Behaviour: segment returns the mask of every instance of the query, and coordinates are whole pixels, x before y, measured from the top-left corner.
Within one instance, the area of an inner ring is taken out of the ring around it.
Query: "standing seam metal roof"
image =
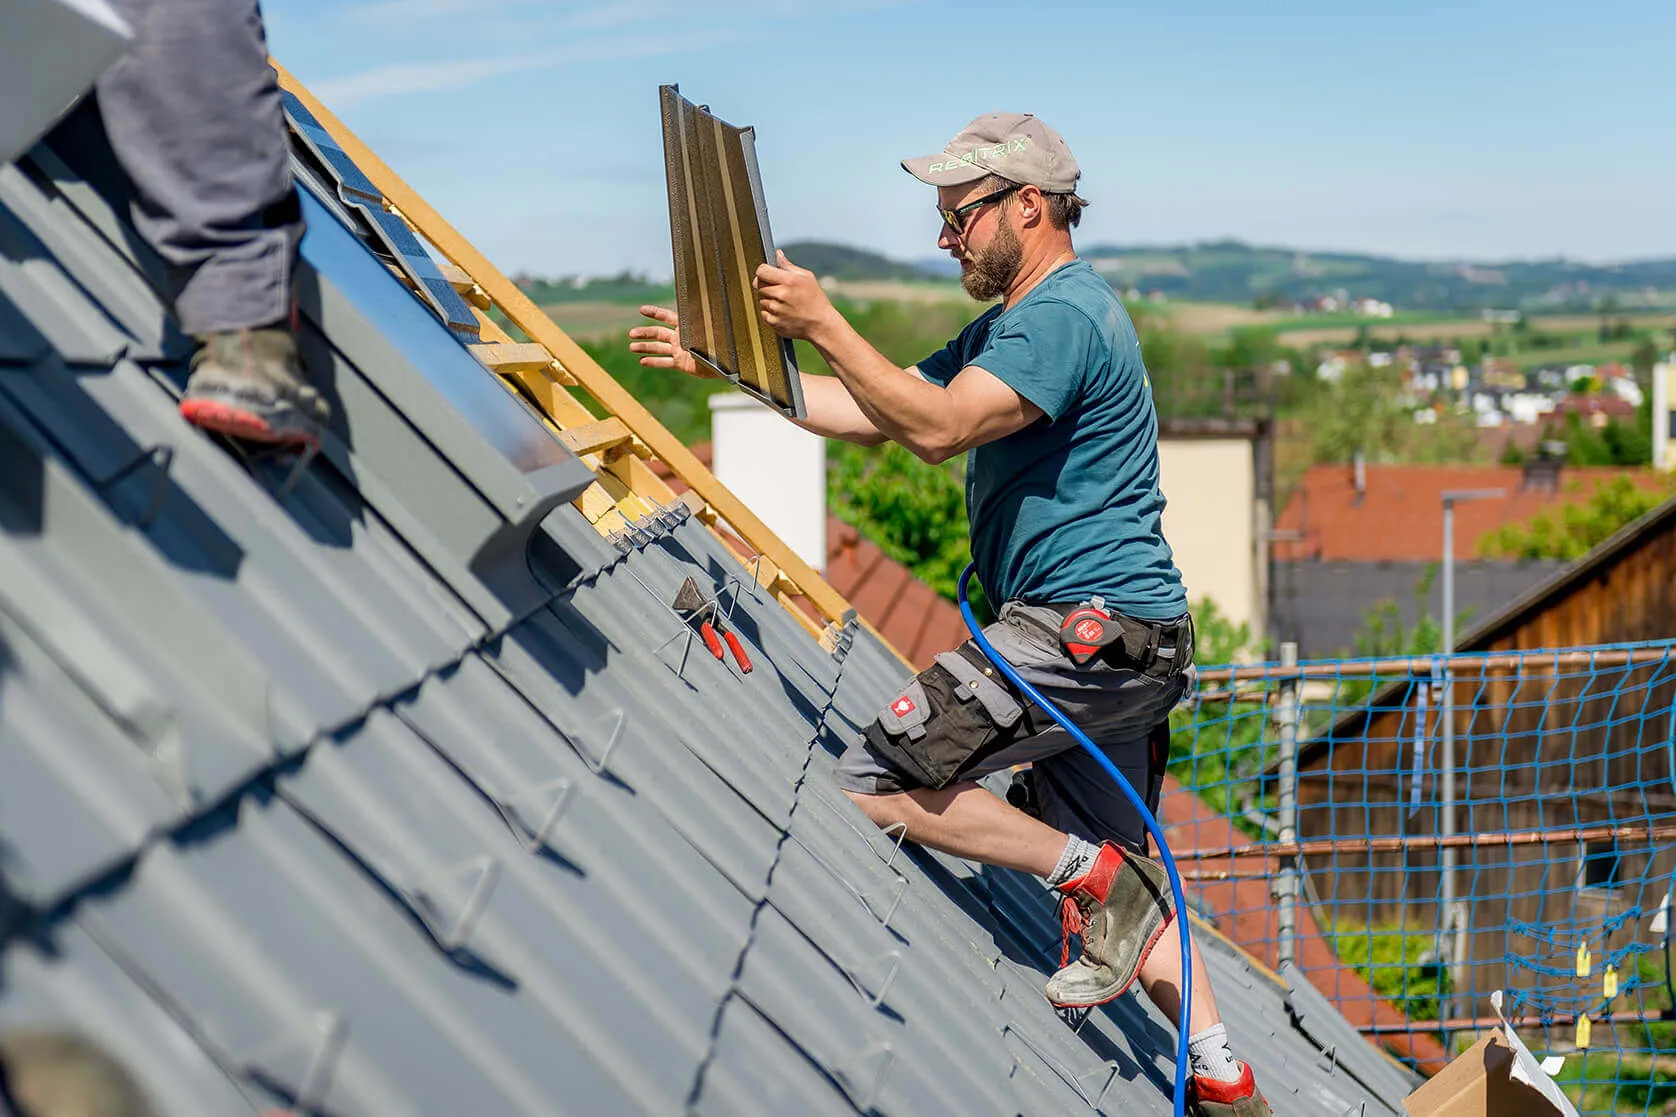
[[[516,516],[515,479],[492,438],[520,421],[489,374],[460,365],[461,342],[387,270],[305,160],[304,346],[339,416],[325,452],[299,477],[273,459],[242,460],[181,422],[175,410],[189,348],[159,298],[160,267],[124,220],[125,198],[84,115],[0,175],[0,1029],[67,1023],[110,1047],[168,1114],[257,1112],[275,1105],[318,1114],[1167,1113],[1172,1040],[1154,1011],[1128,996],[1069,1029],[1040,996],[1059,943],[1050,903],[1037,880],[891,842],[835,790],[833,760],[909,673],[880,641],[852,627],[840,657],[821,649],[699,523],[672,515],[624,554],[562,504],[515,550],[472,549]],[[1333,1054],[1318,1037],[1337,1015],[1312,1002],[1310,1036],[1289,1023],[1286,986],[1208,933],[1208,959],[1229,1026],[1281,1114],[1395,1113],[1407,1078],[1348,1031]],[[758,668],[744,677],[688,644],[666,603],[687,575],[717,588]]]

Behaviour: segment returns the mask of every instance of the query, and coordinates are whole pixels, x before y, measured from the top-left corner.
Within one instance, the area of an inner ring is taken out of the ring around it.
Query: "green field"
[[[1632,340],[1605,343],[1587,342],[1571,347],[1530,349],[1522,351],[1507,358],[1522,371],[1542,366],[1563,363],[1596,365],[1613,362],[1628,363],[1633,356],[1638,343]]]

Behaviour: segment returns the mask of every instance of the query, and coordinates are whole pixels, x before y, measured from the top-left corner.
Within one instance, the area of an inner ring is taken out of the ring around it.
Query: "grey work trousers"
[[[269,63],[262,18],[256,0],[111,0],[136,33],[131,48],[97,83],[97,99],[115,155],[137,189],[132,216],[141,235],[164,259],[177,319],[185,332],[195,335],[275,324],[291,314],[292,278],[304,225],[287,159],[288,145],[277,78]]]

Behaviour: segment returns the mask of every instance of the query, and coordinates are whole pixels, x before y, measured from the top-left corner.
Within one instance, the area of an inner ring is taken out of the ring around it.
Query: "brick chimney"
[[[1559,491],[1561,473],[1566,453],[1566,446],[1564,442],[1550,440],[1541,442],[1535,451],[1524,460],[1521,488],[1527,491],[1554,493]]]

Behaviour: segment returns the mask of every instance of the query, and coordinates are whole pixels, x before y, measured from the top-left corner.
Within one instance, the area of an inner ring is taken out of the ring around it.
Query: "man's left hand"
[[[777,252],[777,265],[765,263],[757,269],[753,282],[758,294],[760,312],[765,322],[783,338],[812,340],[811,335],[830,322],[837,313],[814,273],[791,263],[783,252]]]

